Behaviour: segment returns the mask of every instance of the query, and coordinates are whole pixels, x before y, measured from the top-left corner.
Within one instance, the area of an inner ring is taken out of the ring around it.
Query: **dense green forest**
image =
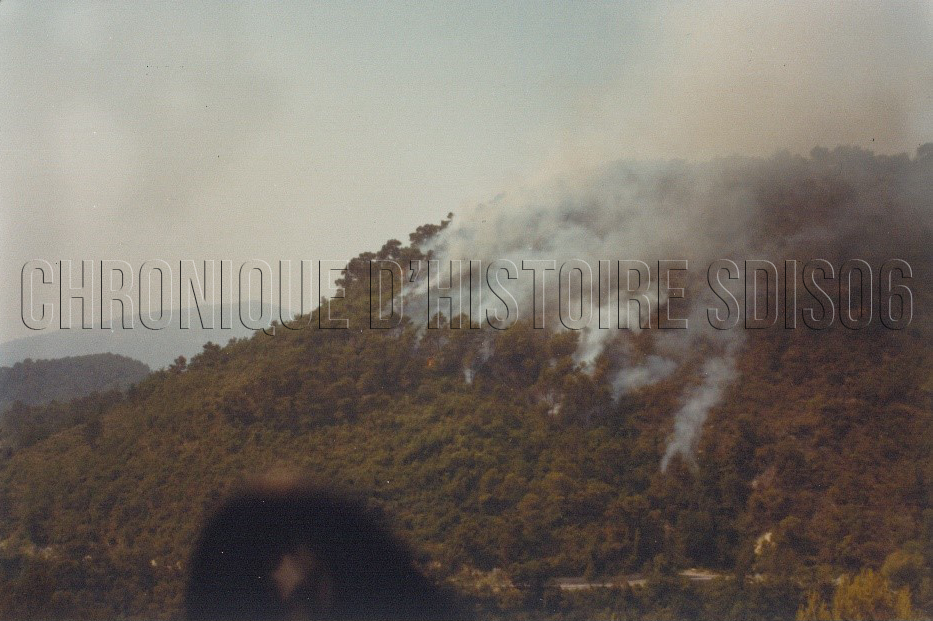
[[[485,617],[817,618],[845,614],[846,606],[876,607],[880,616],[932,613],[933,508],[933,433],[930,335],[920,322],[906,330],[752,330],[737,362],[742,377],[710,415],[694,465],[676,459],[665,473],[658,468],[681,387],[696,382],[702,347],[670,377],[612,400],[599,364],[589,372],[573,361],[577,332],[534,330],[521,322],[507,330],[418,330],[410,322],[391,330],[331,330],[310,328],[205,346],[201,354],[153,374],[130,389],[47,406],[23,406],[21,420],[36,420],[36,430],[0,461],[0,618],[164,618],[178,616],[188,555],[202,519],[235,486],[254,474],[282,467],[307,472],[318,481],[357,493],[382,509],[431,575],[460,588]],[[438,227],[421,227],[407,248],[395,241],[350,263],[344,313],[369,323],[369,259],[421,257],[417,244]],[[614,588],[563,590],[553,580],[564,575],[619,584]],[[648,329],[634,338],[639,355],[650,355],[654,334]],[[491,353],[467,383],[463,370],[484,348]],[[690,567],[708,569],[714,580],[690,581],[682,572]]]
[[[468,329],[468,322],[440,317],[435,330],[410,317],[390,329],[369,329],[374,297],[389,292],[371,289],[370,261],[428,259],[435,241],[454,230],[450,222],[419,227],[406,246],[395,240],[350,262],[343,276],[344,297],[333,300],[337,316],[350,318],[350,329],[323,329],[315,311],[306,328],[205,346],[199,354],[151,374],[125,392],[101,391],[64,403],[17,406],[0,431],[0,618],[177,618],[192,545],[205,518],[233,490],[256,475],[284,468],[365,499],[411,547],[425,572],[459,591],[480,618],[539,619],[847,619],[930,618],[933,613],[933,340],[929,227],[914,216],[929,203],[933,149],[927,144],[914,160],[847,149],[816,150],[809,160],[785,155],[766,161],[736,161],[711,187],[736,189],[735,203],[755,219],[747,234],[752,252],[808,261],[818,251],[835,260],[903,258],[913,265],[913,323],[895,331],[876,321],[856,330],[837,322],[827,329],[754,329],[730,339],[735,376],[708,405],[697,444],[662,467],[686,395],[707,385],[710,360],[724,349],[710,334],[680,341],[677,363],[655,378],[616,390],[620,358],[633,368],[647,368],[671,342],[656,328],[627,333],[584,363],[585,335],[569,329],[533,329],[525,317],[507,329]],[[676,205],[690,189],[690,170],[676,164],[640,198],[660,209]],[[576,210],[559,205],[561,223],[588,222],[585,200]],[[862,292],[839,284],[838,299]],[[802,285],[800,307],[816,303]],[[627,187],[638,173],[624,168]]]

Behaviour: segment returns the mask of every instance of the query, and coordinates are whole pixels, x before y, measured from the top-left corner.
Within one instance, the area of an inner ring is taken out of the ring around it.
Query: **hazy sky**
[[[816,145],[857,144],[882,152],[910,152],[933,136],[933,3],[746,4],[524,3],[293,3],[243,5],[173,2],[96,3],[1,1],[0,6],[0,266],[4,290],[0,306],[0,341],[28,334],[19,318],[20,269],[27,259],[124,260],[348,258],[418,227],[517,184],[531,183],[558,172],[621,157],[707,157],[719,154],[768,154],[783,148],[804,153]]]

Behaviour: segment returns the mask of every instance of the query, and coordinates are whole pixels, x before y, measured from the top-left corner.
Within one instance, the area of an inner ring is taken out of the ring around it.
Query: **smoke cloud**
[[[510,190],[489,202],[458,214],[430,248],[437,257],[466,257],[514,261],[585,259],[595,267],[599,259],[689,260],[695,280],[687,285],[689,329],[652,334],[655,353],[635,361],[625,343],[638,331],[584,329],[575,359],[591,370],[602,355],[610,360],[609,381],[615,398],[671,376],[701,341],[712,352],[701,366],[699,385],[684,392],[661,464],[664,469],[677,454],[690,461],[705,420],[738,376],[734,360],[744,341],[742,330],[716,332],[706,320],[706,310],[719,302],[696,276],[715,259],[769,259],[779,265],[786,259],[826,258],[837,266],[847,259],[881,260],[899,256],[924,272],[929,268],[933,212],[933,148],[922,146],[933,134],[933,5],[926,3],[741,3],[704,2],[661,6],[644,17],[652,42],[640,44],[615,77],[580,97],[577,118],[566,126],[563,143],[530,186]],[[516,298],[520,309],[531,307],[532,283],[520,273]],[[551,327],[561,329],[556,301],[544,308]],[[663,308],[668,301],[650,293],[652,305]],[[917,151],[917,157],[873,155]]]
[[[606,360],[615,398],[671,376],[702,340],[716,361],[696,389],[684,393],[670,450],[679,455],[694,445],[706,414],[738,377],[726,371],[742,342],[741,331],[715,332],[706,322],[706,309],[716,302],[696,271],[716,259],[854,258],[900,257],[929,272],[933,148],[916,149],[933,136],[933,6],[928,2],[700,2],[645,6],[564,4],[545,11],[501,3],[448,8],[292,5],[274,8],[207,8],[163,3],[125,7],[0,3],[0,112],[3,146],[0,150],[0,264],[9,277],[34,257],[147,259],[158,256],[347,257],[445,213],[463,198],[507,190],[484,204],[462,209],[429,248],[437,259],[513,260],[588,261],[687,259],[692,267],[685,307],[690,329],[651,334],[654,352],[638,358],[627,345],[640,330],[584,329],[575,360],[587,370]],[[1,338],[11,338],[21,326],[18,294],[0,299]],[[514,289],[520,309],[531,309],[532,279],[519,269]],[[544,307],[544,324],[564,329],[555,300]],[[428,315],[423,295],[407,299],[406,315]],[[668,302],[651,290],[654,310]],[[486,294],[481,314],[498,304]]]
[[[609,363],[609,382],[616,397],[668,377],[701,348],[712,353],[701,365],[700,384],[684,392],[661,467],[680,454],[690,461],[705,420],[732,382],[736,382],[735,354],[742,349],[744,329],[716,331],[707,319],[707,309],[723,306],[706,282],[706,268],[717,259],[731,259],[741,267],[745,260],[767,259],[782,267],[784,260],[826,259],[837,268],[847,259],[867,260],[875,271],[885,259],[898,258],[911,262],[917,278],[931,267],[927,250],[933,242],[933,145],[924,145],[915,156],[878,156],[857,148],[814,149],[808,158],[782,153],[769,158],[735,157],[692,163],[681,161],[620,161],[577,176],[566,175],[541,186],[508,193],[456,215],[450,225],[431,240],[426,248],[442,267],[449,260],[481,260],[484,267],[493,261],[511,261],[519,268],[510,287],[520,319],[535,320],[535,289],[541,288],[523,262],[584,260],[595,269],[601,260],[637,259],[652,265],[651,280],[657,282],[657,260],[687,259],[690,267],[679,314],[689,318],[686,330],[650,330],[654,353],[636,360],[630,355],[632,339],[646,334],[638,329],[620,330],[615,325],[616,300],[592,298],[593,318],[582,331],[575,359],[583,368],[593,370],[601,359]],[[557,281],[559,272],[548,271],[550,296],[544,296],[543,321],[548,329],[567,329],[560,317]],[[423,270],[406,303],[406,314],[428,313]],[[503,311],[501,299],[483,293],[478,320]],[[648,296],[655,312],[674,303],[652,289]],[[734,289],[744,316],[743,272]],[[611,318],[611,329],[600,329],[596,322],[600,310]],[[623,309],[627,298],[624,288],[619,292]],[[451,295],[451,291],[433,289],[437,295]],[[469,301],[459,300],[462,309],[467,312]]]
[[[886,153],[911,151],[930,138],[933,128],[933,4],[927,2],[758,2],[728,3],[711,1],[663,4],[644,20],[652,41],[639,46],[630,62],[618,68],[616,77],[580,98],[578,119],[565,130],[564,149],[553,163],[552,173],[569,165],[590,165],[619,157],[681,157],[693,159],[735,154],[768,156],[781,149],[804,154],[816,145],[852,144]]]

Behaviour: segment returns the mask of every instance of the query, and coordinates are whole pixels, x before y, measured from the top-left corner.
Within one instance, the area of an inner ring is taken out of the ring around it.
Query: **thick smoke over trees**
[[[718,403],[728,383],[738,380],[732,358],[743,342],[743,322],[731,330],[713,330],[707,317],[708,309],[723,307],[707,283],[706,270],[714,260],[729,259],[741,267],[746,260],[769,260],[783,270],[784,260],[797,260],[797,272],[787,282],[801,281],[803,264],[813,259],[826,259],[833,267],[832,281],[844,261],[857,258],[871,265],[874,298],[878,298],[878,270],[884,260],[895,258],[908,261],[918,282],[929,269],[933,206],[933,145],[923,145],[915,155],[880,156],[858,148],[813,149],[808,158],[781,152],[769,158],[724,158],[700,163],[621,161],[583,175],[561,177],[541,186],[509,192],[457,215],[426,245],[442,274],[429,277],[432,295],[454,297],[452,307],[469,314],[471,301],[457,299],[456,286],[449,289],[447,262],[460,260],[465,271],[470,260],[481,261],[482,269],[515,264],[514,280],[508,284],[518,318],[555,330],[569,327],[558,295],[561,265],[586,261],[592,268],[592,290],[570,286],[570,291],[583,291],[584,301],[570,293],[570,308],[592,307],[592,313],[582,330],[576,361],[592,371],[601,360],[611,368],[610,379],[615,396],[668,377],[700,343],[711,352],[702,369],[700,385],[684,391],[663,466],[678,452],[689,458],[710,409]],[[646,292],[655,314],[688,317],[686,330],[649,330],[654,353],[633,359],[631,341],[645,336],[635,320],[630,330],[617,330],[616,314],[631,298],[615,267],[618,260],[640,260],[650,267],[652,287]],[[474,322],[505,314],[504,301],[489,293],[484,277],[470,279],[464,272],[461,278],[471,293]],[[670,300],[656,288],[658,260],[688,260],[684,283],[684,299]],[[420,317],[448,308],[426,298],[428,270],[420,270],[406,300],[406,315]],[[608,277],[619,297],[598,295],[600,260],[613,267]],[[743,313],[745,273],[741,273],[733,289]],[[815,302],[800,285],[797,311]],[[777,289],[782,310],[784,277],[780,275]],[[554,265],[554,270],[531,272],[535,265]],[[830,297],[838,300],[838,285],[828,287]],[[878,299],[873,300],[874,321],[878,321]]]

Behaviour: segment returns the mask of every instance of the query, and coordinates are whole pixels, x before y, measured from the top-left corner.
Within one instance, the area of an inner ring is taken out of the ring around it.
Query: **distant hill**
[[[176,320],[166,328],[156,331],[141,328],[137,319],[135,329],[123,329],[118,322],[114,322],[114,329],[106,330],[96,326],[90,330],[77,328],[44,332],[0,344],[0,365],[9,366],[27,359],[44,359],[86,355],[100,353],[114,353],[141,361],[155,369],[166,367],[179,356],[190,357],[198,353],[206,342],[226,343],[230,340],[251,336],[255,332],[235,320],[231,329],[202,329],[195,319],[190,329],[180,329],[175,309]],[[271,317],[278,318],[278,307],[271,307]]]
[[[109,353],[44,360],[27,359],[10,367],[0,367],[0,413],[16,400],[28,405],[36,405],[54,401],[67,401],[93,393],[124,389],[140,381],[150,373],[150,368],[142,362],[123,356]]]

